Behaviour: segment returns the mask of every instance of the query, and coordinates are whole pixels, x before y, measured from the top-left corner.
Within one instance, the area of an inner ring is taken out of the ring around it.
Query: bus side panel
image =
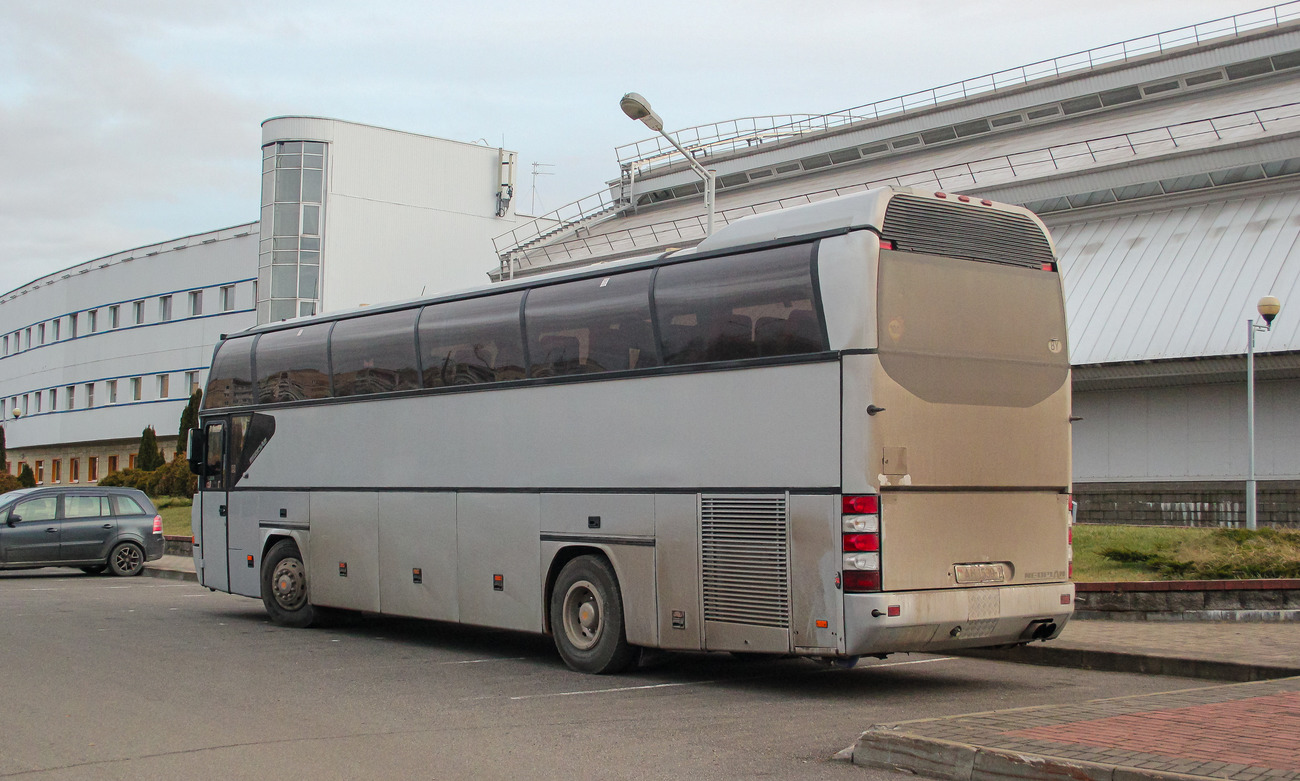
[[[373,492],[312,492],[310,500],[312,533],[309,538],[308,573],[313,605],[375,612],[379,611],[378,534],[378,494]]]
[[[440,493],[383,493],[379,495],[380,609],[383,613],[437,620],[458,621],[459,617],[457,558],[456,495],[450,492]]]
[[[842,562],[840,534],[834,496],[790,496],[791,547],[791,641],[796,652],[835,654],[843,650],[844,645],[842,591],[835,586]]]
[[[252,597],[260,597],[260,574],[262,535],[259,526],[260,521],[276,518],[266,508],[276,504],[276,497],[253,491],[233,491],[228,494],[229,514],[227,553],[229,572],[229,589],[231,593]],[[248,559],[250,555],[254,557],[250,565]]]
[[[536,632],[543,632],[541,591],[537,585],[541,580],[540,515],[539,495],[531,493],[458,493],[457,498],[457,525],[460,620],[465,623]],[[494,579],[498,574],[502,577],[499,585]]]
[[[542,575],[548,571],[555,551],[574,544],[597,543],[611,561],[617,575],[623,603],[626,636],[629,642],[637,645],[657,646],[658,638],[655,604],[654,531],[654,496],[650,494],[542,494],[541,499],[541,533],[564,538],[548,544],[543,560]],[[543,593],[543,610],[549,609]],[[624,537],[627,543],[612,542]]]
[[[683,650],[700,650],[703,646],[701,610],[699,535],[698,528],[699,500],[695,494],[659,494],[654,497],[655,506],[656,566],[658,593],[658,620],[660,647]]]
[[[843,412],[842,475],[842,489],[845,494],[865,494],[878,492],[881,467],[877,449],[872,441],[874,421],[881,414],[890,414],[888,409],[874,417],[866,414],[867,407],[874,403],[881,406],[880,401],[873,392],[872,379],[879,362],[875,355],[847,355],[842,357],[842,408]]]

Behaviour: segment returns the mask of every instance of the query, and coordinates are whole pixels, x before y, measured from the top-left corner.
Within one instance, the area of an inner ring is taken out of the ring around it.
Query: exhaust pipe
[[[1059,630],[1053,619],[1039,619],[1030,622],[1021,634],[1019,639],[1023,642],[1031,642],[1034,640],[1045,640],[1053,636]]]

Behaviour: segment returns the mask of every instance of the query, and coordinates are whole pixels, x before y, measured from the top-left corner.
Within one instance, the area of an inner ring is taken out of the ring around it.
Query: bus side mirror
[[[205,447],[206,441],[203,435],[203,429],[193,428],[188,430],[187,459],[191,473],[202,476],[205,459]]]

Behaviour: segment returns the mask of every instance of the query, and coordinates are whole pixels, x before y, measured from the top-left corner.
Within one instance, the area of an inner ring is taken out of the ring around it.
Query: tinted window
[[[256,348],[256,365],[258,376],[258,401],[267,403],[326,398],[331,395],[326,346],[331,323],[321,323],[286,330],[264,333],[258,341]]]
[[[330,353],[333,372],[334,394],[338,397],[419,388],[420,384],[416,361],[415,328],[418,310],[409,310],[338,321],[330,337]]]
[[[16,505],[12,513],[20,517],[22,522],[50,521],[56,519],[57,497],[50,496],[29,500]]]
[[[507,294],[427,306],[421,313],[419,323],[419,344],[423,354],[424,386],[429,388],[521,379],[524,375],[522,340],[519,319],[519,310],[522,293]]]
[[[828,349],[813,302],[811,271],[811,245],[798,245],[663,267],[656,278],[654,295],[661,335],[665,364],[682,364],[817,352]]]
[[[136,500],[128,496],[114,496],[113,499],[116,505],[116,515],[122,516],[133,515],[147,515],[146,511],[142,508]]]
[[[659,365],[655,350],[650,317],[649,296],[650,270],[588,279],[535,289],[530,292],[526,303],[525,322],[530,358],[529,377],[543,377],[645,368]]]
[[[103,515],[110,515],[107,497],[97,496],[88,496],[66,495],[64,499],[64,518],[76,518],[97,517]]]
[[[252,353],[253,337],[242,337],[225,341],[219,347],[215,356],[203,400],[203,408],[210,409],[253,403]]]

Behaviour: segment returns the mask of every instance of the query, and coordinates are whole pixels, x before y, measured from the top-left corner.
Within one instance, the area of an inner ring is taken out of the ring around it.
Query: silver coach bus
[[[1070,387],[1062,290],[1052,244],[1039,220],[1026,210],[961,196],[899,188],[876,190],[742,219],[691,250],[615,262],[423,300],[275,323],[225,337],[217,348],[189,458],[201,485],[192,518],[199,581],[210,588],[262,599],[275,622],[309,626],[325,607],[551,634],[567,665],[590,674],[624,670],[640,647],[805,655],[850,664],[860,656],[998,645],[1055,637],[1070,616]]]

